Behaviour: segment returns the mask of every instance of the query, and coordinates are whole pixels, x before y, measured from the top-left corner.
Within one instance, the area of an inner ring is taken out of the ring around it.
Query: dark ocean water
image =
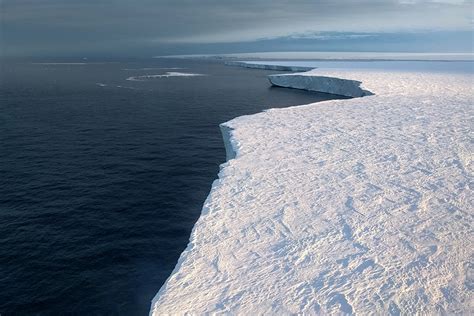
[[[217,62],[205,61],[148,59],[74,65],[35,64],[29,61],[16,62],[2,61],[0,76],[0,315],[22,314],[144,315],[148,313],[151,300],[171,272],[182,250],[186,247],[191,230],[200,213],[202,205],[218,172],[218,167],[226,158],[218,124],[241,115],[255,113],[270,107],[281,107],[335,98],[331,95],[270,87],[266,76],[275,72],[229,67]],[[162,74],[168,71],[207,74],[201,77],[178,77],[149,79],[145,81],[125,81],[129,76]],[[178,67],[185,69],[140,69]]]

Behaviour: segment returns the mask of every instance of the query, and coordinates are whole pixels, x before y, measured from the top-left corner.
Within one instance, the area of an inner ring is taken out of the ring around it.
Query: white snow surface
[[[318,69],[299,75],[333,77],[360,81],[363,89],[371,91],[374,95],[344,100],[334,100],[282,109],[273,109],[254,115],[238,117],[222,125],[229,160],[223,164],[190,237],[190,243],[182,254],[174,271],[152,302],[151,315],[195,313],[268,314],[421,314],[454,313],[473,314],[474,269],[473,250],[473,154],[474,76],[469,74],[453,74]]]

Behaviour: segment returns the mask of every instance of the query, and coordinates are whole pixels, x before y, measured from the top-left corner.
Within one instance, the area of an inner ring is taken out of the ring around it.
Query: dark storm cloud
[[[263,39],[313,34],[316,41],[329,32],[357,32],[361,33],[466,30],[472,29],[472,1],[448,0],[441,1],[411,0],[325,0],[319,1],[301,0],[134,0],[4,0],[1,2],[2,36],[3,50],[12,54],[24,52],[105,51],[120,50],[124,51],[153,50],[161,51],[166,48],[181,45],[250,42]]]

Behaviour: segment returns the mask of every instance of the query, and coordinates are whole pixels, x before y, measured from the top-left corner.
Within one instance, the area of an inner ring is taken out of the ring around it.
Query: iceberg
[[[472,74],[441,74],[435,73],[316,69],[306,73],[271,76],[270,80],[279,85],[363,97],[328,101],[281,109],[271,109],[261,113],[236,118],[221,125],[228,160],[224,163],[203,206],[202,213],[194,227],[188,244],[171,275],[152,301],[150,315],[223,313],[234,314],[473,314],[474,263],[472,224],[474,215],[472,130],[474,113]]]

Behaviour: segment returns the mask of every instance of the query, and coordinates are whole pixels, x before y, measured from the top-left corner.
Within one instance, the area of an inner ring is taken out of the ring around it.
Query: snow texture
[[[359,98],[327,101],[283,109],[273,109],[254,115],[239,117],[221,125],[229,160],[223,164],[190,237],[190,243],[181,256],[174,271],[152,302],[151,315],[195,313],[266,314],[437,314],[473,314],[474,269],[473,246],[473,139],[473,75],[402,72],[317,70],[287,77],[298,84],[302,76],[318,76],[322,78],[339,78],[361,82],[361,88],[375,94]]]

